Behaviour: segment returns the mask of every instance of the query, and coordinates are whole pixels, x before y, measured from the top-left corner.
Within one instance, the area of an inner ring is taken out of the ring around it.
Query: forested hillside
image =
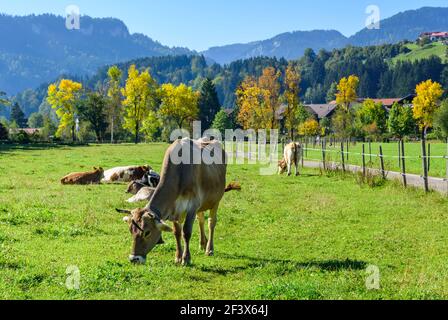
[[[68,30],[65,26],[65,18],[48,14],[43,15],[17,16],[0,15],[0,89],[11,95],[27,88],[31,88],[65,73],[80,75],[92,74],[101,66],[140,57],[147,57],[191,53],[188,49],[167,47],[141,34],[131,34],[125,24],[118,19],[108,18],[101,19],[81,16],[81,28],[77,30]]]
[[[334,84],[344,77],[355,73],[360,79],[359,96],[375,98],[386,97],[402,97],[412,93],[418,83],[429,78],[442,83],[448,89],[448,67],[439,57],[430,56],[425,59],[413,61],[409,60],[396,60],[396,58],[409,52],[408,44],[396,44],[361,48],[351,47],[330,51],[321,50],[317,53],[310,49],[306,50],[305,55],[296,61],[300,67],[302,80],[300,96],[302,101],[308,103],[322,103],[333,99]],[[284,59],[261,57],[236,61],[224,67],[217,64],[208,66],[203,56],[167,56],[133,60],[117,65],[125,74],[130,65],[134,64],[140,69],[149,68],[151,73],[158,83],[171,83],[176,84],[185,83],[197,90],[204,79],[208,77],[212,79],[216,86],[221,104],[228,108],[233,108],[235,100],[235,91],[237,87],[246,76],[259,76],[265,67],[272,66],[284,72],[288,62]],[[35,90],[27,90],[18,94],[14,99],[28,115],[41,109],[48,110],[45,101],[48,83],[44,83]],[[99,69],[94,76],[83,78],[67,76],[72,79],[83,82],[87,87],[94,88],[104,83],[107,77],[107,66]],[[7,116],[9,111],[5,107],[0,115]]]

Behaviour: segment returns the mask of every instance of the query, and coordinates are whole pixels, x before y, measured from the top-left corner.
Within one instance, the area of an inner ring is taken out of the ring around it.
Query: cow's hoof
[[[177,258],[176,256],[175,260],[175,264],[179,264],[178,265],[182,264],[182,258]]]
[[[182,261],[182,266],[187,267],[185,266],[190,266],[191,264],[191,259],[189,258],[184,258]]]
[[[214,251],[212,250],[208,250],[210,251],[206,251],[206,255],[212,257],[210,256],[214,256]]]

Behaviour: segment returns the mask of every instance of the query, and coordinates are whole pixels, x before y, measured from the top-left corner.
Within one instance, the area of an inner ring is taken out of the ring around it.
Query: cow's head
[[[104,169],[102,167],[96,168],[98,167],[95,167],[93,168],[95,173],[102,177],[104,177]]]
[[[279,169],[278,173],[281,174],[285,173],[287,169],[287,164],[285,160],[283,159],[278,162],[278,169]]]
[[[133,243],[131,253],[129,257],[130,263],[145,264],[147,255],[161,240],[161,232],[172,232],[172,229],[163,221],[156,217],[156,215],[146,208],[145,209],[126,210],[118,209],[117,212],[126,214],[126,216],[123,220],[128,223],[131,234],[133,239]]]
[[[134,194],[134,195],[138,193],[145,185],[137,181],[133,181],[128,184],[128,185],[126,193]]]

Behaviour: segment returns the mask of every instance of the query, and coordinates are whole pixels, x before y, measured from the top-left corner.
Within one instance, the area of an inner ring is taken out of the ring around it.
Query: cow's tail
[[[236,182],[234,182],[230,183],[225,189],[225,192],[229,192],[235,190],[241,191],[239,190],[241,190],[241,186],[240,184]]]

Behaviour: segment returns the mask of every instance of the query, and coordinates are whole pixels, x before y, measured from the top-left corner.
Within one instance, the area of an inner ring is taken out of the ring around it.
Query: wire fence
[[[384,146],[390,151],[394,143],[384,143],[360,142],[348,140],[338,140],[331,139],[330,142],[324,138],[311,140],[307,139],[300,141],[302,146],[302,160],[313,161],[322,163],[322,167],[326,170],[329,163],[335,164],[342,167],[345,172],[345,166],[358,166],[362,171],[364,176],[370,169],[379,170],[385,176],[386,172],[394,171],[401,175],[405,188],[407,185],[408,174],[419,175],[423,182],[424,189],[429,192],[429,180],[436,179],[428,175],[432,169],[436,174],[436,178],[442,178],[442,181],[448,182],[448,144],[436,144],[439,154],[431,154],[432,144],[421,139],[418,153],[415,149],[419,144],[417,143],[405,144],[403,140],[397,143],[397,154],[383,154]],[[412,147],[411,155],[407,154],[407,147]],[[445,149],[440,153],[441,145]],[[378,153],[373,151],[377,147]],[[356,149],[351,152],[350,149]],[[446,187],[448,192],[448,183]]]

